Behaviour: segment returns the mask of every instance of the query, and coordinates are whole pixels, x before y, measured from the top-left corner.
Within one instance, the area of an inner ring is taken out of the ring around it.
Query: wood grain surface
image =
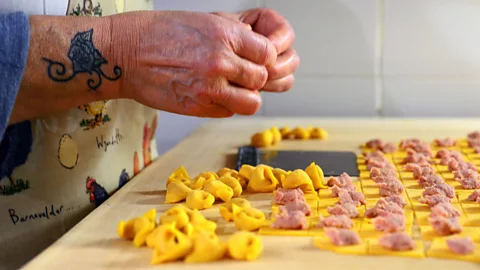
[[[152,250],[148,248],[136,248],[129,242],[118,238],[116,228],[119,221],[138,216],[154,207],[160,213],[172,206],[163,204],[165,193],[165,183],[170,173],[181,165],[185,166],[191,175],[210,170],[216,171],[223,167],[234,168],[237,147],[249,143],[251,134],[273,126],[318,126],[326,129],[329,134],[329,140],[283,141],[273,149],[308,150],[349,150],[359,152],[359,144],[376,137],[395,142],[407,137],[415,137],[427,140],[449,136],[462,139],[469,132],[480,128],[480,119],[366,119],[272,118],[252,118],[236,117],[231,119],[213,120],[203,125],[170,151],[158,159],[60,239],[26,265],[23,269],[164,269],[207,270],[226,269],[232,270],[297,269],[321,269],[390,270],[433,269],[440,270],[460,269],[465,270],[480,269],[480,265],[466,262],[434,259],[415,259],[396,257],[338,255],[331,252],[321,251],[313,246],[311,237],[263,236],[264,252],[258,260],[251,262],[237,262],[227,260],[215,263],[187,265],[181,262],[154,266],[150,265]],[[258,194],[248,198],[253,205],[266,210],[271,204],[271,194]],[[218,208],[205,210],[205,215],[210,218],[218,218]],[[233,227],[218,225],[221,234],[233,231]],[[163,124],[159,123],[160,130]]]

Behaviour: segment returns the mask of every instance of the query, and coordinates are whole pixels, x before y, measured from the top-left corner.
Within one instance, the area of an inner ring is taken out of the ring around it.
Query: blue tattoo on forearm
[[[113,81],[118,80],[122,74],[122,69],[118,66],[114,66],[113,70],[114,76],[110,77],[103,72],[102,65],[107,64],[107,61],[95,47],[93,43],[93,28],[88,31],[77,33],[71,41],[68,57],[71,61],[72,65],[72,75],[66,75],[67,70],[63,63],[44,58],[41,58],[48,63],[47,71],[49,78],[56,82],[67,82],[71,80],[81,73],[87,73],[92,76],[86,81],[90,90],[95,92],[102,83],[102,77],[108,80]]]

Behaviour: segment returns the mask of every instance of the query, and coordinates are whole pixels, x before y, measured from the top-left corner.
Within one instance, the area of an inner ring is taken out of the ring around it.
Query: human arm
[[[108,19],[92,17],[84,17],[46,16],[29,16],[30,34],[30,44],[25,69],[16,100],[10,119],[10,124],[42,117],[58,113],[77,106],[99,100],[118,98],[120,80],[109,81],[93,72],[99,69],[85,63],[82,66],[81,55],[77,50],[81,45],[96,49],[100,54],[97,58],[102,57],[107,63],[97,64],[109,77],[114,70],[115,62],[111,46],[111,26]],[[92,38],[90,43],[87,37],[73,41],[77,35],[82,35],[84,33]],[[89,87],[89,79],[94,80]],[[57,74],[63,70],[65,74]],[[69,56],[76,59],[72,61]]]
[[[76,106],[98,100],[121,98],[133,99],[154,108],[180,114],[207,117],[227,117],[235,114],[254,114],[258,109],[261,102],[258,90],[262,88],[268,76],[266,67],[274,64],[276,60],[275,48],[268,39],[249,30],[243,25],[207,13],[191,12],[161,12],[141,11],[99,18],[91,17],[30,16],[30,46],[24,75],[10,120],[12,123],[57,113]],[[93,65],[85,51],[96,51]]]

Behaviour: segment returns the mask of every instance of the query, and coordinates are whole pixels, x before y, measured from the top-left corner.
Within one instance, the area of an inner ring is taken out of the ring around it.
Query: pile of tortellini
[[[221,215],[226,221],[234,223],[236,228],[240,230],[251,231],[255,231],[265,224],[265,216],[263,212],[251,206],[248,200],[239,197],[245,191],[251,193],[268,193],[273,192],[278,188],[290,189],[301,188],[307,194],[316,194],[316,190],[328,187],[322,169],[313,162],[305,170],[299,169],[292,171],[288,171],[278,168],[273,168],[267,165],[262,164],[257,166],[243,165],[239,171],[227,168],[223,168],[217,172],[208,171],[200,173],[195,177],[192,180],[185,168],[181,166],[171,174],[167,181],[167,190],[165,200],[165,204],[174,203],[185,202],[185,206],[192,210],[201,210],[209,208],[216,202],[223,202],[219,209]]]
[[[220,260],[226,257],[236,260],[256,260],[264,250],[260,237],[252,232],[267,224],[264,212],[251,206],[250,201],[239,196],[245,191],[251,193],[268,193],[273,192],[278,188],[291,189],[300,188],[307,194],[315,194],[317,189],[328,188],[321,168],[313,162],[304,170],[298,169],[291,172],[261,164],[257,166],[243,165],[239,171],[227,168],[223,168],[217,172],[210,171],[202,172],[192,179],[184,167],[180,167],[171,174],[167,181],[167,188],[165,203],[174,205],[160,216],[157,223],[157,213],[154,208],[141,216],[125,221],[121,221],[117,228],[117,234],[122,238],[131,240],[136,247],[148,246],[154,250],[151,264],[158,264],[182,260],[187,263],[210,262]],[[217,224],[203,216],[199,211],[211,207],[216,202],[220,202],[219,213],[222,218],[228,222],[233,222],[238,231],[230,236],[226,242],[222,242],[216,234]],[[176,204],[181,202],[185,204]]]
[[[217,226],[215,222],[207,220],[198,210],[193,210],[181,205],[175,205],[160,216],[158,224],[156,218],[157,214],[154,208],[143,215],[127,221],[121,221],[117,228],[117,232],[120,237],[126,239],[131,240],[136,247],[146,246],[153,249],[152,264],[159,264],[183,260],[186,263],[197,263],[217,261],[226,258],[249,261],[257,259],[263,251],[263,246],[260,237],[253,233],[246,231],[239,231],[230,236],[227,241],[221,241],[215,232]]]
[[[291,129],[287,126],[280,128],[274,127],[265,130],[261,132],[255,133],[251,138],[251,146],[259,148],[267,147],[272,146],[278,144],[281,140],[290,139],[304,140],[311,139],[327,140],[328,134],[326,130],[318,127],[308,127],[306,128],[298,127]]]

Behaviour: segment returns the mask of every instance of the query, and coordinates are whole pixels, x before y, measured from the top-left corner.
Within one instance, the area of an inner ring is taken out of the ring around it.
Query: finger
[[[262,88],[265,84],[267,80],[269,75],[267,70],[264,66],[258,65],[245,59],[238,57],[235,58],[237,59],[231,62],[231,67],[227,67],[225,75],[227,80],[231,83],[250,90],[258,90]]]
[[[276,80],[287,76],[294,73],[297,69],[300,61],[298,56],[293,48],[290,48],[278,57],[275,66],[268,69],[268,80]]]
[[[233,13],[223,12],[212,12],[212,14],[223,17],[224,18],[228,19],[234,22],[239,23],[245,26],[248,30],[252,30],[252,28],[250,24],[248,24],[244,23],[239,20],[238,15],[232,14]]]
[[[291,28],[289,24],[285,25],[286,24],[283,24],[278,28],[271,34],[266,37],[272,42],[276,49],[278,54],[281,54],[285,52],[288,48],[292,47],[295,39],[295,37],[293,29]]]
[[[274,66],[277,56],[277,52],[274,46],[268,39],[261,35],[243,28],[239,30],[238,36],[236,34],[237,40],[233,44],[234,48],[233,49],[236,54],[240,56],[257,64],[269,67]]]
[[[284,52],[289,48],[293,46],[295,38],[294,30],[285,18],[275,11],[270,9],[261,8],[247,11],[243,13],[236,14],[240,19],[242,21],[247,24],[254,25],[253,30],[258,33],[268,38],[272,42],[276,49],[278,54],[282,54]]]
[[[257,112],[261,105],[261,97],[259,91],[253,91],[245,89],[231,85],[228,85],[220,89],[219,89],[213,93],[210,93],[209,96],[213,103],[220,105],[224,107],[237,114],[244,115],[251,115]]]
[[[283,92],[287,91],[291,89],[294,83],[294,76],[295,75],[291,74],[287,76],[280,79],[268,81],[266,83],[262,90],[262,91],[271,92]]]
[[[201,117],[220,118],[224,118],[233,116],[234,112],[218,104],[214,104],[204,105],[198,103],[194,100],[190,98],[186,98],[183,103],[183,113],[181,114],[192,116]]]

